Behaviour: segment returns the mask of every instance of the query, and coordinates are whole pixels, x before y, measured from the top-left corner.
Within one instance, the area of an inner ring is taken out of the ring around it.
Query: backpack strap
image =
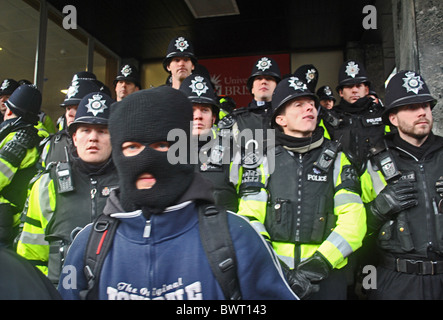
[[[84,272],[88,283],[88,287],[80,292],[80,297],[82,300],[91,299],[98,299],[98,286],[101,269],[107,254],[112,245],[114,236],[119,222],[119,220],[108,215],[101,214],[97,219],[93,225],[88,241],[85,253],[85,261]]]
[[[218,282],[221,287],[226,299],[231,300],[239,300],[242,298],[237,274],[237,265],[234,248],[230,235],[226,209],[212,205],[203,205],[199,207],[199,223],[200,235],[203,247],[205,251],[212,270]]]

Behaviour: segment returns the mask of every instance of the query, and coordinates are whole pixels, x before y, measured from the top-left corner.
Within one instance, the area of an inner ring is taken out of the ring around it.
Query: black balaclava
[[[120,182],[120,201],[123,208],[127,211],[142,209],[144,214],[161,213],[167,207],[175,204],[181,195],[187,190],[193,179],[194,168],[189,162],[185,164],[171,164],[168,160],[168,152],[161,152],[148,147],[153,143],[164,141],[168,141],[167,137],[170,130],[177,129],[183,130],[186,135],[188,143],[191,136],[190,127],[193,113],[192,105],[183,93],[175,89],[165,86],[138,91],[112,106],[109,122],[109,130],[111,135],[112,153],[113,160],[117,168]],[[130,157],[124,156],[122,152],[122,143],[128,141],[137,142],[145,145],[145,149],[137,155]],[[151,173],[157,181],[151,189],[136,190],[136,180],[142,173]],[[170,141],[171,145],[175,143]]]

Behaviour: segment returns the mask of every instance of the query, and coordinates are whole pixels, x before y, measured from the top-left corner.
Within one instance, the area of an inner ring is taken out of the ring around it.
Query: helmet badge
[[[289,77],[291,78],[287,81],[291,84],[289,86],[294,88],[294,90],[307,90],[307,86],[304,82],[300,80],[296,77]]]
[[[419,75],[416,76],[414,72],[408,72],[405,74],[406,78],[403,78],[404,84],[402,85],[407,91],[408,92],[413,91],[416,95],[422,88],[423,90],[423,86],[424,82],[421,79]]]
[[[105,104],[106,100],[102,100],[103,96],[99,94],[96,94],[95,96],[94,94],[92,99],[88,99],[89,102],[88,103],[86,106],[88,110],[88,112],[92,113],[95,117],[99,113],[103,113],[104,111],[107,107]]]
[[[0,89],[3,90],[7,89],[8,88],[10,84],[9,80],[5,79],[2,84]]]
[[[129,65],[125,65],[121,70],[121,73],[126,77],[132,73],[132,70],[130,66]]]
[[[209,89],[205,82],[204,81],[203,82],[204,78],[200,76],[196,76],[195,79],[196,80],[191,80],[191,84],[189,87],[193,90],[191,91],[197,93],[198,96],[200,96],[205,93]]]
[[[353,78],[358,74],[360,70],[358,66],[354,61],[350,61],[346,67],[346,71],[345,71],[347,75]]]
[[[69,99],[74,96],[78,93],[79,86],[79,82],[77,81],[73,81],[68,89],[67,95],[67,99]]]
[[[269,58],[265,57],[262,57],[258,62],[256,66],[258,69],[264,71],[268,69],[272,66],[271,60]]]
[[[186,39],[182,37],[180,37],[176,40],[175,47],[182,52],[188,48],[189,46],[189,45]]]
[[[306,76],[307,83],[309,83],[315,79],[316,75],[316,71],[315,69],[311,69],[307,71]]]

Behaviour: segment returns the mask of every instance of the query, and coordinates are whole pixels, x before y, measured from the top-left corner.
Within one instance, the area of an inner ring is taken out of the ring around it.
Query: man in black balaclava
[[[153,94],[137,94],[116,104],[110,122],[110,128],[112,135],[113,156],[120,176],[120,200],[123,207],[127,212],[138,209],[148,210],[152,213],[162,212],[165,208],[175,203],[189,186],[193,178],[194,167],[189,164],[172,165],[168,160],[168,153],[158,149],[169,145],[168,138],[169,131],[176,129],[183,130],[187,137],[191,136],[189,123],[182,120],[187,119],[192,122],[192,108],[184,95],[180,91],[176,92],[163,88],[150,92]],[[125,144],[129,141],[134,142],[142,151],[136,155],[129,157],[124,155]],[[136,185],[139,178],[155,182],[151,188],[137,189]],[[175,117],[171,117],[170,113],[174,113]],[[150,109],[147,115],[146,109]]]

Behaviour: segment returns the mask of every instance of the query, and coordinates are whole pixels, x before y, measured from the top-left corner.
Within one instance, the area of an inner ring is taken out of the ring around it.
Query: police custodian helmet
[[[129,64],[125,64],[121,66],[121,67],[118,74],[114,80],[113,84],[116,85],[118,81],[126,81],[134,83],[135,85],[141,89],[140,78],[138,71],[138,69],[133,65]]]
[[[386,104],[383,115],[383,120],[385,124],[389,124],[389,113],[397,107],[412,104],[430,102],[431,109],[436,105],[437,101],[431,94],[422,76],[412,71],[407,70],[399,72],[391,78],[386,88],[385,99]]]
[[[42,100],[42,96],[40,92],[34,85],[29,85],[25,84],[20,86],[14,91],[10,97],[5,103],[8,108],[16,115],[23,118],[26,121],[32,124],[37,124],[39,118],[38,114],[40,111]]]
[[[253,66],[251,74],[247,82],[247,88],[251,93],[253,82],[256,76],[270,76],[274,77],[276,82],[279,83],[281,79],[281,75],[279,67],[276,61],[271,58],[267,57],[263,57],[258,59],[255,65]]]
[[[319,101],[316,95],[309,90],[306,83],[297,77],[293,76],[282,79],[276,87],[273,94],[272,101],[272,105],[273,113],[271,123],[272,127],[276,127],[275,119],[281,111],[283,106],[289,101],[296,98],[301,97],[308,97],[312,98],[315,102],[315,106],[318,107]]]
[[[104,125],[108,125],[108,120],[109,118],[111,105],[115,102],[110,96],[102,92],[98,91],[87,94],[80,102],[75,116],[75,120],[69,125],[68,130],[71,136],[76,130],[79,124],[89,124]]]
[[[208,79],[201,75],[193,73],[185,79],[182,83],[180,87],[180,91],[184,93],[192,103],[207,104],[211,105],[212,112],[216,117],[216,122],[218,122],[219,106],[218,100],[215,94],[214,89]]]
[[[319,73],[317,69],[314,65],[310,64],[306,64],[301,66],[294,71],[293,75],[298,78],[301,79],[306,82],[308,88],[311,92],[315,93],[316,88],[319,76]]]
[[[344,87],[342,86],[364,83],[370,87],[370,81],[367,75],[365,68],[363,64],[357,61],[353,60],[348,60],[342,64],[339,70],[339,74],[338,85],[336,89],[338,93],[338,91]]]
[[[168,72],[167,67],[173,57],[186,57],[190,58],[194,65],[197,63],[197,59],[194,53],[194,49],[192,43],[183,36],[179,36],[171,40],[168,46],[167,52],[165,57],[163,61],[163,65],[164,69]]]

